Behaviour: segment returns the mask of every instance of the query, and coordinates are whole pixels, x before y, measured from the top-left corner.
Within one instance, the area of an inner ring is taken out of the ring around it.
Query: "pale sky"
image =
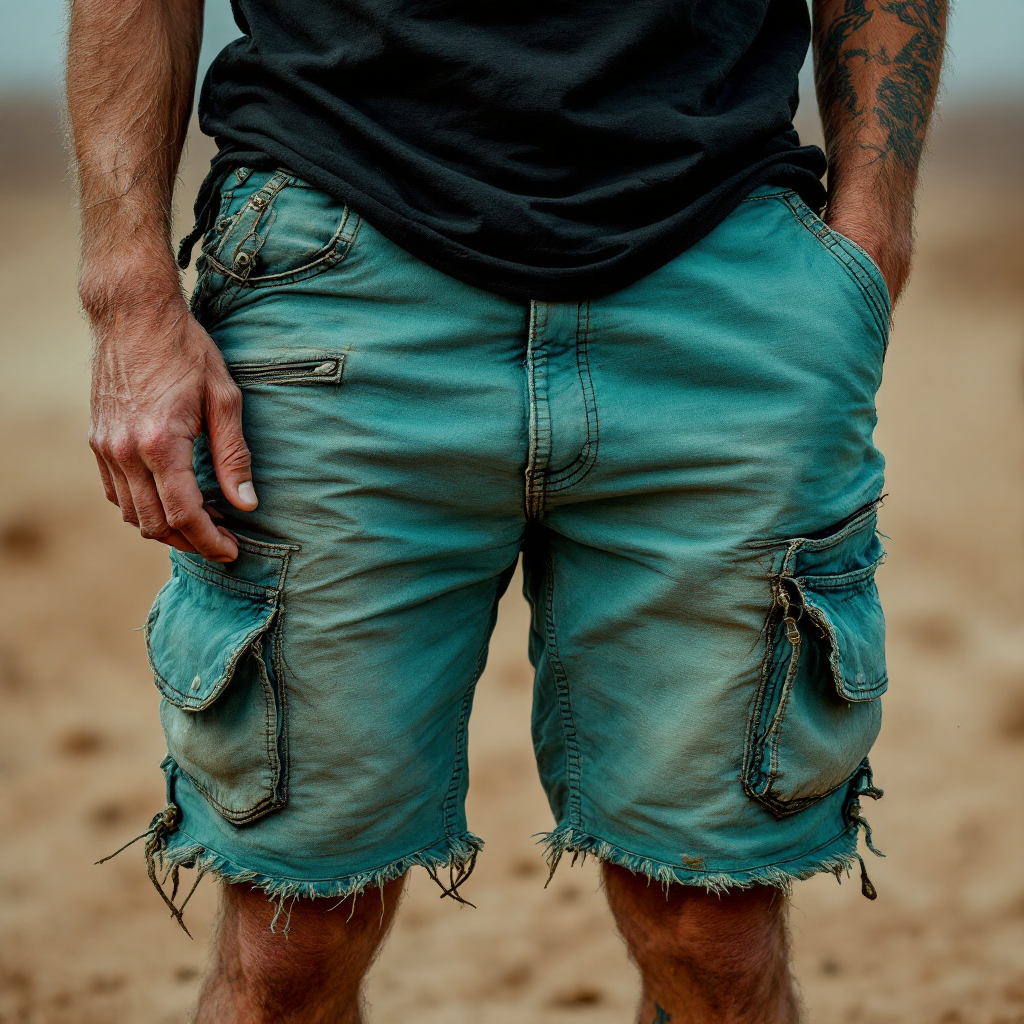
[[[953,15],[950,32],[950,54],[944,76],[946,103],[988,96],[1011,95],[1024,99],[1024,0],[959,0]],[[64,0],[0,0],[0,92],[35,90],[55,91],[58,87],[64,29]],[[204,48],[204,65],[237,32],[231,18],[228,0],[207,0],[207,27]]]

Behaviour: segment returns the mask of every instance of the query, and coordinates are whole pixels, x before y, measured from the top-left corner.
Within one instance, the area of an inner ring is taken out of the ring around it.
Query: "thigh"
[[[869,264],[844,241],[818,233],[820,222],[790,194],[778,191],[753,198],[691,251],[631,288],[589,305],[588,357],[598,424],[597,459],[584,481],[548,497],[546,516],[533,535],[529,589],[535,605],[533,653],[538,666],[535,724],[541,769],[560,825],[552,849],[588,848],[656,877],[716,885],[785,880],[848,862],[856,845],[854,799],[871,787],[865,759],[879,725],[878,695],[884,687],[883,628],[872,576],[879,556],[874,504],[882,489],[883,459],[871,440],[886,337],[885,298]]]
[[[184,815],[176,842],[181,856],[194,851],[231,878],[253,871],[273,892],[336,893],[403,872],[411,863],[444,864],[473,852],[464,817],[466,720],[500,596],[521,541],[525,413],[520,356],[526,312],[514,304],[456,283],[405,254],[344,208],[292,179],[274,193],[267,173],[253,175],[230,201],[209,249],[196,306],[243,392],[243,421],[260,505],[252,514],[233,511],[220,495],[205,444],[197,444],[196,469],[206,498],[241,539],[242,556],[231,566],[211,566],[192,556],[174,556],[174,578],[156,604],[150,630],[151,655],[162,676],[172,795]],[[251,197],[263,194],[273,220],[252,221]]]

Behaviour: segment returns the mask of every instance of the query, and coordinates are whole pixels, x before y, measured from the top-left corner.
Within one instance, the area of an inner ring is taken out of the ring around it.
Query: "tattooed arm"
[[[823,123],[829,169],[829,200],[826,220],[838,231],[860,244],[877,261],[895,302],[908,275],[913,246],[913,206],[920,159],[934,103],[943,53],[948,0],[814,0],[814,51],[816,90]]]

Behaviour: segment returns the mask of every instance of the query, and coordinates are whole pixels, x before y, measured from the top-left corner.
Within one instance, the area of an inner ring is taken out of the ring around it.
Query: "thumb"
[[[217,479],[222,491],[229,502],[241,511],[251,511],[256,508],[258,501],[252,481],[250,452],[243,436],[241,417],[242,405],[242,395],[238,388],[231,384],[224,384],[208,391],[206,417],[212,460]]]

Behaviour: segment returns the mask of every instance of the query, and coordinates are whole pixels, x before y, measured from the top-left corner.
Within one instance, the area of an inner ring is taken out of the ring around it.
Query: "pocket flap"
[[[171,579],[158,594],[145,628],[151,665],[158,688],[166,699],[183,710],[199,711],[209,707],[221,694],[229,682],[241,658],[270,626],[277,611],[277,596],[274,591],[209,572],[217,580],[203,578],[202,570],[188,568],[175,559]]]
[[[807,578],[798,580],[805,603],[805,612],[821,631],[830,648],[828,658],[837,692],[849,702],[871,701],[885,692],[888,682],[885,660],[885,621],[873,576],[875,565],[868,569],[845,577]],[[869,571],[871,575],[851,582],[848,576],[863,576]]]

